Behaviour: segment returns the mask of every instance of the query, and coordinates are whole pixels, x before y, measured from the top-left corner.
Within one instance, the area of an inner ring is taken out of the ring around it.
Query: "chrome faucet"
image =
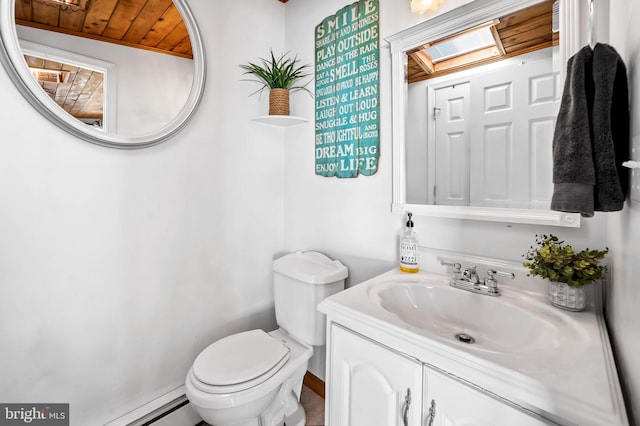
[[[487,276],[481,281],[477,272],[477,266],[468,267],[463,269],[461,264],[457,262],[449,262],[441,259],[440,264],[453,267],[453,277],[449,283],[452,287],[458,288],[480,294],[492,296],[498,296],[501,294],[496,276],[506,277],[511,279],[515,278],[514,273],[498,271],[494,269],[487,269]]]
[[[477,266],[473,266],[469,268],[465,268],[462,272],[462,275],[461,280],[469,282],[475,285],[476,284],[480,284],[480,280],[477,271]]]

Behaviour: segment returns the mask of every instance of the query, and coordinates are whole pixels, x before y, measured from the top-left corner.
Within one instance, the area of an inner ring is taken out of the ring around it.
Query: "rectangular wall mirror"
[[[580,215],[549,211],[552,188],[552,139],[563,86],[562,77],[568,50],[561,45],[567,35],[577,33],[577,27],[559,19],[560,2],[549,0],[477,0],[418,24],[388,38],[392,57],[393,134],[393,212],[411,211],[416,215],[576,227],[580,226]]]

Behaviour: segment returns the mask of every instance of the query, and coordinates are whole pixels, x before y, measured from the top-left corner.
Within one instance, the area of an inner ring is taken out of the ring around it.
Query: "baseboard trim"
[[[323,398],[325,398],[325,382],[321,379],[316,376],[311,372],[307,371],[304,377],[303,382],[304,385]]]

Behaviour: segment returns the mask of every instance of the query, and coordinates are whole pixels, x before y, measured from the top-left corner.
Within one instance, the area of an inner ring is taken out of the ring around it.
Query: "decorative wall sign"
[[[315,29],[315,97],[316,101],[315,118],[315,154],[316,174],[344,178],[357,177],[359,173],[366,175],[373,175],[378,169],[379,136],[379,0],[361,0],[339,10],[336,14],[325,18]]]

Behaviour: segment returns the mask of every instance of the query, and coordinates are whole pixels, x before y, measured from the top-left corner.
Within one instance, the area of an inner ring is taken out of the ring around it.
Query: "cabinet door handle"
[[[405,401],[403,405],[402,412],[403,424],[404,426],[408,426],[408,414],[411,403],[411,393],[409,388],[408,387],[407,392],[407,393],[405,397]]]
[[[436,405],[435,400],[432,399],[431,404],[429,411],[428,416],[425,420],[425,426],[432,426],[436,415]]]

